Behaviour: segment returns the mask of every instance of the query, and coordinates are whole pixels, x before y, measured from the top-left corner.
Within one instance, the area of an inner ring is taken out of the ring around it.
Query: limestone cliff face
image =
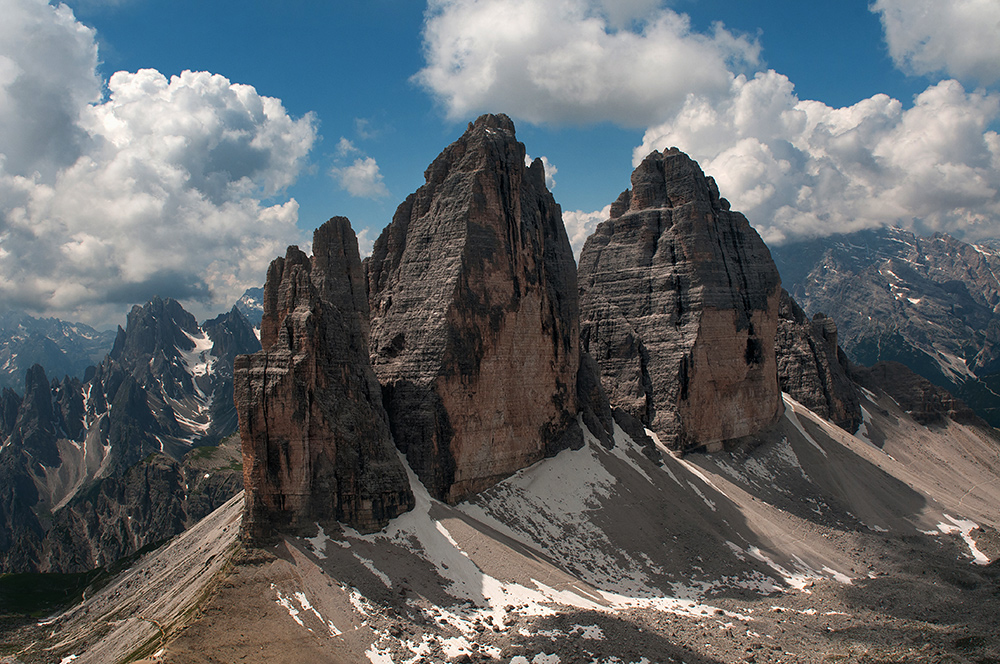
[[[836,322],[820,313],[810,319],[786,291],[782,288],[776,347],[776,352],[779,380],[782,390],[820,416],[830,420],[850,433],[856,432],[862,421],[860,398],[856,387],[849,377],[850,362],[838,345]]]
[[[312,260],[294,246],[270,265],[265,286],[261,352],[236,358],[234,388],[243,449],[246,504],[243,526],[246,538],[265,542],[277,532],[300,532],[318,523],[344,522],[363,531],[382,528],[389,519],[413,507],[413,498],[404,469],[392,445],[380,389],[368,360],[368,309],[356,238],[346,218],[333,218],[314,232]]]
[[[483,489],[560,448],[583,441],[576,423],[579,352],[579,310],[575,266],[559,208],[545,186],[541,160],[525,166],[525,147],[516,140],[513,123],[504,115],[486,115],[471,123],[465,134],[441,153],[425,172],[426,184],[404,201],[376,243],[366,268],[371,311],[371,358],[382,386],[395,441],[432,495],[453,502]]]
[[[731,211],[711,178],[706,177],[696,163],[676,149],[650,154],[632,174],[632,189],[625,191],[611,207],[610,219],[602,223],[586,243],[580,258],[581,336],[583,346],[598,362],[611,403],[648,426],[671,448],[683,451],[754,433],[777,420],[783,408],[778,384],[774,348],[781,281],[767,248],[742,214]]]

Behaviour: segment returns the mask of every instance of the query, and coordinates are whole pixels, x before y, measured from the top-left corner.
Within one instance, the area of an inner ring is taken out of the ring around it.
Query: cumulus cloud
[[[351,155],[361,153],[360,149],[356,147],[352,141],[344,137],[341,137],[336,148],[336,155],[342,158]]]
[[[943,73],[965,80],[975,80],[988,85],[1000,80],[1000,4],[995,0],[876,0],[871,9],[880,14],[890,54],[898,67],[910,73],[922,74]]]
[[[760,51],[756,42],[730,32],[718,24],[709,35],[693,31],[687,16],[662,8],[650,0],[630,0],[624,3],[590,0],[564,0],[557,3],[537,0],[430,0],[423,34],[426,65],[414,78],[440,101],[450,119],[463,119],[482,111],[498,109],[533,123],[582,123],[611,121],[631,126],[643,126],[662,121],[682,105],[689,94],[708,96],[727,93],[733,78],[731,71],[756,62]]]
[[[590,212],[580,210],[563,212],[563,221],[577,261],[578,261],[585,241],[594,231],[599,223],[610,218],[611,205],[607,204],[602,210]]]
[[[940,81],[919,95],[910,109],[886,95],[876,95],[849,107],[833,108],[817,101],[799,100],[788,78],[771,71],[734,79],[729,97],[721,103],[693,95],[671,121],[649,128],[632,158],[636,164],[652,150],[677,146],[698,161],[706,173],[715,177],[722,193],[758,228],[765,240],[777,243],[799,237],[817,236],[897,223],[921,233],[944,231],[970,239],[997,235],[996,220],[1000,218],[1000,137],[988,128],[1000,115],[1000,95],[983,92],[968,92],[955,80]]]
[[[331,174],[338,182],[340,186],[352,196],[362,198],[376,199],[390,196],[375,158],[365,156],[357,159],[349,166],[331,168]]]
[[[87,135],[76,123],[79,113],[87,104],[99,101],[102,93],[102,82],[95,72],[98,60],[94,31],[76,21],[71,11],[65,6],[52,7],[42,0],[1,0],[0,12],[4,17],[0,24],[0,150],[3,154],[5,172],[29,177],[36,171],[49,179],[60,168],[71,164],[85,147]]]
[[[3,0],[5,19],[2,30],[45,36],[49,44],[0,38],[3,66],[0,126],[0,302],[34,311],[101,324],[117,323],[125,307],[156,294],[179,298],[201,315],[229,306],[247,286],[259,285],[269,261],[298,239],[296,201],[262,202],[279,195],[297,176],[316,137],[314,117],[291,119],[278,99],[261,96],[252,88],[206,72],[188,72],[169,78],[154,70],[115,73],[107,83],[107,98],[99,98],[94,32],[78,23],[66,6],[52,7],[39,0]],[[31,136],[39,121],[55,136],[70,138],[58,147]],[[47,96],[50,113],[40,118],[28,113],[40,89]],[[45,147],[37,156],[25,156],[17,137]]]

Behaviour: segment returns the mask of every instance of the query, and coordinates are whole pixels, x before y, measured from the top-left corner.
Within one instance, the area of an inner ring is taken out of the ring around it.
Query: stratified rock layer
[[[989,427],[962,400],[953,396],[945,389],[933,384],[901,363],[889,361],[881,361],[870,367],[851,367],[851,378],[859,384],[873,391],[881,390],[887,394],[918,423],[926,426],[944,424],[947,418],[960,423]]]
[[[610,219],[600,224],[586,243],[580,258],[581,341],[601,367],[603,384],[612,403],[656,432],[663,443],[674,449],[685,450],[751,434],[775,422],[783,408],[777,380],[774,346],[781,281],[767,248],[742,214],[730,211],[712,179],[705,176],[696,163],[676,149],[650,154],[632,174],[632,189],[625,191],[611,207]]]
[[[583,442],[576,423],[579,352],[579,309],[575,265],[559,208],[545,186],[544,167],[539,159],[525,167],[525,147],[516,140],[513,123],[504,115],[485,115],[470,124],[467,132],[438,156],[425,172],[426,184],[406,199],[376,242],[367,269],[371,322],[371,357],[383,389],[395,441],[432,495],[453,503],[566,446]]]
[[[782,288],[776,346],[776,355],[779,379],[782,390],[817,414],[853,434],[862,422],[860,399],[857,388],[848,376],[850,362],[837,343],[837,327],[834,320],[821,314],[816,314],[811,321],[790,295]]]
[[[312,260],[294,246],[270,265],[265,286],[261,352],[236,358],[234,389],[243,448],[246,505],[243,523],[245,537],[263,543],[279,532],[301,532],[336,520],[366,531],[382,528],[390,519],[414,506],[406,474],[392,443],[379,386],[368,360],[368,308],[356,238],[346,218],[333,218],[314,232]]]

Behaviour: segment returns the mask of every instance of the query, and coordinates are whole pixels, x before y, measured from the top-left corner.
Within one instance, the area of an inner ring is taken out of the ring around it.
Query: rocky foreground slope
[[[220,513],[204,532],[189,531],[177,543],[184,558],[169,548],[148,557],[117,582],[64,615],[46,623],[41,641],[18,656],[25,663],[76,655],[75,664],[112,661],[112,653],[130,653],[158,662],[244,661],[249,662],[626,662],[988,662],[1000,649],[994,620],[998,610],[1000,453],[996,440],[976,427],[945,419],[931,429],[914,421],[883,393],[867,392],[861,400],[864,423],[854,437],[786,397],[783,418],[749,445],[716,454],[667,455],[657,466],[619,429],[611,451],[588,434],[584,448],[564,451],[510,477],[474,498],[452,507],[429,496],[414,475],[409,476],[417,507],[391,522],[386,532],[364,535],[350,528],[319,529],[305,537],[285,537],[273,547],[237,552],[199,605],[186,572],[176,580],[163,573],[196,551],[209,566],[218,565],[219,543],[233,542],[239,506]],[[196,559],[177,569],[200,569]]]

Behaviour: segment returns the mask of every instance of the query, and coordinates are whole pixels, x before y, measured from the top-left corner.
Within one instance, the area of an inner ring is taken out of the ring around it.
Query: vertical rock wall
[[[731,211],[711,178],[706,177],[696,163],[676,149],[650,154],[632,174],[632,189],[625,191],[611,207],[610,219],[602,223],[586,243],[580,258],[581,342],[601,367],[603,384],[612,403],[656,432],[664,443],[677,450],[716,445],[722,441],[751,434],[775,422],[783,409],[777,377],[774,347],[781,280],[767,248],[742,214]]]
[[[833,319],[818,313],[811,321],[791,296],[782,288],[776,349],[779,380],[782,390],[820,416],[830,420],[853,435],[862,422],[861,404],[858,390],[849,377],[850,362],[837,343],[837,326]]]
[[[404,201],[376,243],[366,268],[371,311],[371,358],[382,386],[395,441],[432,495],[453,502],[478,491],[557,450],[583,441],[576,425],[579,354],[579,312],[575,265],[559,208],[545,186],[541,160],[525,165],[525,147],[516,140],[513,123],[504,115],[481,116],[426,169],[426,184]]]
[[[356,238],[346,218],[333,218],[314,232],[312,260],[294,246],[270,265],[265,286],[261,352],[236,358],[234,386],[243,449],[246,504],[243,526],[245,536],[254,541],[266,541],[278,531],[297,532],[337,520],[365,531],[380,528],[391,518],[411,508],[414,502],[403,467],[393,447],[380,390],[368,359],[368,309]]]

